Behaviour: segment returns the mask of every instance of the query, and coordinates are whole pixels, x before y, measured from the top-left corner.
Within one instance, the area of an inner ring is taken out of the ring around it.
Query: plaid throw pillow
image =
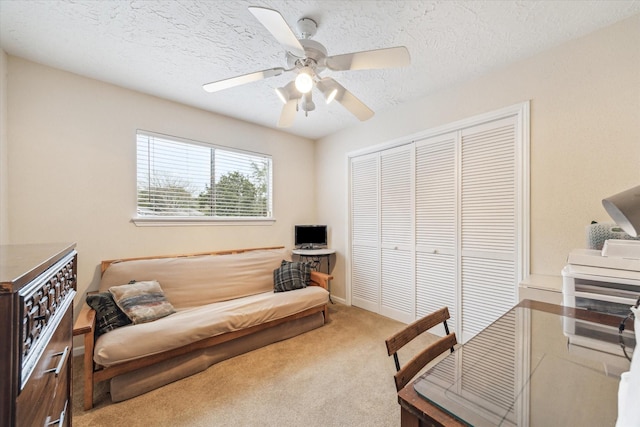
[[[280,267],[274,270],[274,292],[282,292],[304,288],[309,285],[311,269],[310,264],[299,262],[291,262],[283,260]]]
[[[88,295],[87,294],[86,300],[87,304],[96,311],[96,329],[95,334],[98,336],[122,326],[130,325],[132,322],[126,315],[115,303],[110,292],[104,292]]]

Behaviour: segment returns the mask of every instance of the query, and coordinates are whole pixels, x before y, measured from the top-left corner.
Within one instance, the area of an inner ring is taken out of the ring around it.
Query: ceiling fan
[[[312,90],[315,86],[323,95],[327,103],[336,100],[361,121],[369,120],[375,113],[349,91],[332,78],[321,76],[326,70],[337,71],[390,68],[410,65],[410,56],[407,48],[403,46],[329,56],[325,47],[320,43],[310,39],[316,33],[317,23],[309,18],[301,18],[296,24],[302,38],[297,38],[280,13],[272,9],[250,6],[249,10],[257,19],[285,49],[288,68],[277,67],[204,84],[203,89],[208,92],[215,92],[225,89],[279,75],[286,72],[296,72],[295,80],[275,90],[284,105],[277,127],[288,127],[292,125],[297,111],[302,108],[306,115],[316,108],[312,98]]]

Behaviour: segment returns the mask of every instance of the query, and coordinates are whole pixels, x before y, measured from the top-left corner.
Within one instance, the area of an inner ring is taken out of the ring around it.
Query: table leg
[[[309,263],[313,269],[317,271],[321,271],[322,263],[322,258],[327,258],[327,274],[331,275],[330,258],[330,254],[328,255],[299,255],[301,261]],[[328,281],[329,301],[334,304],[331,297],[331,281]]]
[[[401,427],[419,427],[420,423],[419,419],[413,414],[405,409],[404,407],[401,407]]]
[[[330,259],[331,255],[327,255],[327,274],[331,276]],[[334,303],[331,298],[331,280],[329,280],[328,283],[329,300],[333,305]]]

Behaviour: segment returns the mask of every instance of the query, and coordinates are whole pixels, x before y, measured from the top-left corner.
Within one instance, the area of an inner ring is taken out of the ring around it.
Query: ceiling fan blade
[[[297,103],[297,99],[290,99],[283,107],[281,115],[277,124],[277,126],[283,128],[290,127],[293,123],[296,115],[297,109],[296,107]]]
[[[350,92],[345,89],[344,94],[339,98],[336,97],[336,100],[359,119],[361,121],[365,121],[374,116],[374,112],[361,101]]]
[[[326,58],[326,66],[330,69],[336,71],[349,70],[378,69],[400,67],[410,65],[411,59],[407,48],[403,46],[389,48],[379,49],[332,56]]]
[[[324,93],[329,93],[334,89],[338,90],[334,98],[333,98],[353,114],[361,121],[365,121],[371,118],[375,113],[354,95],[332,78],[324,78],[317,82],[317,87]]]
[[[248,9],[273,36],[278,42],[284,46],[286,50],[295,56],[303,59],[306,55],[303,47],[295,35],[282,16],[278,11],[266,8],[251,6]]]
[[[203,89],[208,92],[214,92],[240,85],[264,79],[270,77],[277,76],[283,73],[286,70],[283,68],[274,68],[265,70],[225,79],[209,83],[203,85]]]

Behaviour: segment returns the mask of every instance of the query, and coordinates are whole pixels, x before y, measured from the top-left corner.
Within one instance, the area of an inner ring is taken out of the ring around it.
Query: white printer
[[[630,307],[635,304],[640,294],[640,258],[626,258],[614,241],[608,241],[603,250],[580,249],[572,251],[569,255],[567,265],[562,269],[563,283],[563,305],[616,315],[622,320],[630,313]],[[621,353],[618,329],[595,324],[575,319],[567,319],[563,325],[565,334],[570,338],[568,343],[616,354]],[[623,338],[630,348],[636,347],[633,332],[625,331]],[[630,253],[632,257],[636,256],[631,248]]]

